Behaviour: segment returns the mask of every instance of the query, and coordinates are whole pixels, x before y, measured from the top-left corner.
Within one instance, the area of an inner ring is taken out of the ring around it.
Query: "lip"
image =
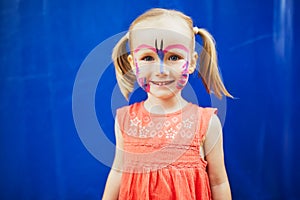
[[[174,80],[170,80],[168,81],[149,81],[153,84],[159,86],[164,86],[172,84],[172,83],[176,81]]]

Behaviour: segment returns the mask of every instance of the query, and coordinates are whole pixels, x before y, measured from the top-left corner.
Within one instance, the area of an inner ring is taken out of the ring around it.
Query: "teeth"
[[[160,86],[166,85],[171,83],[174,81],[166,81],[160,82],[156,81],[152,81],[152,83],[153,83]]]

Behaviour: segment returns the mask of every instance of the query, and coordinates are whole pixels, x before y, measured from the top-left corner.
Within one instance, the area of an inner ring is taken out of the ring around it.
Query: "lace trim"
[[[174,116],[170,118],[166,118],[165,120],[156,122],[152,120],[150,116],[146,115],[147,116],[137,116],[136,113],[132,112],[130,118],[130,124],[127,131],[125,131],[127,135],[142,138],[153,138],[155,137],[160,138],[173,139],[179,134],[183,138],[191,138],[194,136],[196,123],[195,122],[196,117],[194,114],[190,115],[187,119],[181,119],[182,116]]]

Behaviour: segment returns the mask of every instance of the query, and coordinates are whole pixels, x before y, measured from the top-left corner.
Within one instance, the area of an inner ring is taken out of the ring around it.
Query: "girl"
[[[134,20],[130,27],[128,32],[115,46],[112,56],[116,70],[117,79],[122,93],[127,98],[132,91],[135,81],[147,92],[147,100],[118,109],[115,122],[116,150],[114,162],[106,183],[103,199],[122,199],[126,200],[135,199],[160,199],[164,200],[171,199],[189,200],[194,199],[232,199],[224,162],[222,143],[222,128],[214,108],[203,108],[188,102],[181,95],[181,91],[187,83],[189,75],[195,71],[198,55],[195,51],[195,35],[200,35],[203,40],[203,49],[200,55],[200,70],[199,74],[208,92],[212,92],[221,99],[223,95],[232,97],[223,85],[218,69],[216,52],[213,38],[206,30],[194,27],[191,18],[178,11],[162,9],[151,9]],[[127,42],[130,49],[129,54],[126,49]]]

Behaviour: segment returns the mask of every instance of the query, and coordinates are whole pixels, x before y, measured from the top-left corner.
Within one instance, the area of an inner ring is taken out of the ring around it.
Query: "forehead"
[[[182,19],[178,17],[164,16],[158,17],[153,17],[149,19],[142,20],[142,21],[136,24],[130,32],[130,45],[134,50],[138,46],[142,44],[153,46],[155,45],[155,40],[159,41],[163,40],[164,46],[165,47],[169,45],[176,44],[181,44],[189,48],[191,47],[194,39],[192,36],[192,33],[186,22]]]

